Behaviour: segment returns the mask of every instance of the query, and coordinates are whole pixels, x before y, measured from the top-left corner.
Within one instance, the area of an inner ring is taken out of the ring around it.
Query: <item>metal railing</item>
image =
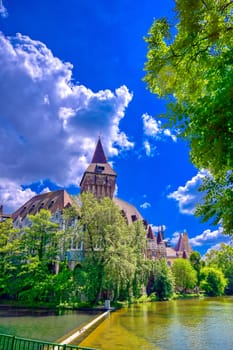
[[[0,334],[0,350],[77,350],[75,349],[84,350],[97,350],[97,349],[71,345],[65,344],[61,344],[49,342],[30,339],[23,338],[11,335]]]

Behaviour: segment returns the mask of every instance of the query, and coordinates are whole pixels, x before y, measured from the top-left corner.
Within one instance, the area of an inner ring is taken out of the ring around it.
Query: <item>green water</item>
[[[89,314],[81,312],[72,311],[68,311],[61,315],[51,314],[44,312],[38,313],[38,310],[34,312],[28,312],[28,310],[24,311],[20,309],[21,310],[0,310],[0,333],[14,335],[21,337],[41,340],[55,342],[61,339],[63,336],[68,334],[74,330],[81,327],[89,322],[96,317],[96,314]]]
[[[183,300],[164,302],[157,302],[132,306],[128,308],[114,312],[97,327],[80,345],[94,347],[104,350],[118,350],[122,349],[133,350],[233,350],[233,297],[216,298]]]

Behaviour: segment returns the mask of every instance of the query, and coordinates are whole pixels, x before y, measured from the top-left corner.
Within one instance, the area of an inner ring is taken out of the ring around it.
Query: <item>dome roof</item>
[[[131,204],[123,200],[116,197],[113,197],[113,201],[120,209],[123,215],[127,220],[127,223],[130,224],[137,220],[143,220],[143,218],[137,209]]]

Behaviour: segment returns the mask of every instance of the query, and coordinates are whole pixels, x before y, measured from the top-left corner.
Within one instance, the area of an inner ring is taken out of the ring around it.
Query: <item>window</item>
[[[35,204],[33,204],[29,210],[29,214],[30,213],[34,210],[35,206]]]
[[[53,206],[54,202],[53,199],[49,204],[48,209],[49,209]]]
[[[95,172],[98,173],[102,173],[104,170],[104,166],[96,165]]]
[[[132,221],[133,222],[137,220],[137,216],[136,215],[132,215],[131,217]]]

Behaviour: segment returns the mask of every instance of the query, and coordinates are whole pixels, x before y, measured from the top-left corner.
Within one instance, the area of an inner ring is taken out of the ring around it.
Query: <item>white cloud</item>
[[[168,194],[167,198],[173,199],[177,201],[178,203],[180,213],[185,214],[191,215],[194,214],[195,207],[197,203],[199,203],[202,197],[202,195],[198,190],[203,178],[207,175],[207,171],[203,170],[201,170],[191,180],[188,180],[184,186],[179,186],[177,190],[169,194]]]
[[[143,144],[146,154],[149,157],[153,157],[155,155],[157,148],[156,146],[151,143],[147,140],[145,140]]]
[[[15,37],[6,37],[0,33],[0,94],[1,98],[0,111],[0,137],[1,141],[0,148],[0,173],[2,178],[6,178],[13,182],[26,184],[47,178],[54,182],[63,186],[71,184],[78,184],[85,168],[89,163],[100,132],[104,135],[102,141],[107,155],[116,155],[122,150],[127,150],[135,146],[128,139],[126,134],[120,130],[119,124],[124,115],[125,111],[133,96],[124,85],[114,91],[106,90],[94,92],[82,85],[77,85],[72,82],[72,65],[64,62],[53,56],[52,52],[41,42],[33,40],[18,33]]]
[[[147,136],[158,137],[162,132],[161,125],[161,121],[157,121],[151,116],[146,113],[145,112],[142,116],[143,121],[143,125],[144,131]]]
[[[146,113],[145,112],[142,116],[143,123],[143,127],[145,135],[153,138],[160,139],[164,136],[172,138],[172,139],[175,143],[176,139],[176,136],[173,134],[172,133],[170,129],[164,128],[163,129],[162,124],[160,120],[157,120],[153,118],[153,117]]]
[[[15,182],[11,181],[7,179],[0,178],[0,204],[2,204],[4,213],[12,213],[24,203],[34,196],[36,193],[32,191],[32,190],[28,188],[24,190],[22,187]]]
[[[209,229],[207,229],[202,233],[194,237],[189,240],[191,245],[194,246],[201,246],[204,244],[217,244],[217,241],[222,240],[220,241],[228,239],[228,240],[230,239],[223,235],[223,230],[221,226],[220,227],[212,231]]]
[[[223,233],[223,229],[220,225],[219,227],[211,231],[211,229],[207,229],[205,230],[201,233],[191,238],[189,236],[189,242],[192,248],[195,250],[195,247],[209,247],[209,249],[217,249],[217,247],[219,247],[221,243],[225,243],[229,244],[230,243],[229,236],[224,235]],[[176,246],[177,243],[181,232],[174,232],[170,241],[170,242],[172,246]],[[187,230],[183,230],[184,233]]]
[[[8,12],[4,5],[3,4],[2,0],[0,0],[0,16],[3,17],[7,17],[8,16]]]
[[[220,250],[222,246],[223,242],[221,240],[221,242],[216,244],[212,246],[206,251],[205,255],[209,253],[212,250]],[[224,244],[231,246],[232,246],[232,240],[226,239],[226,236],[225,239]],[[203,257],[205,260],[205,256]]]
[[[163,232],[166,230],[166,226],[164,225],[162,225],[158,226],[150,224],[154,233],[155,231],[156,233],[160,231],[161,231],[162,228]]]
[[[204,230],[203,233],[200,234],[194,237],[189,240],[192,247],[200,247],[204,246],[204,247],[208,248],[205,254],[207,254],[210,250],[214,249],[216,250],[220,248],[222,243],[229,244],[231,244],[231,240],[230,240],[229,236],[223,234],[223,229],[220,225],[219,227],[212,231],[209,229]]]
[[[143,143],[144,148],[147,156],[152,157],[155,155],[155,152],[157,148],[154,144],[154,141],[163,140],[166,138],[171,138],[175,143],[177,139],[176,135],[172,134],[171,130],[163,128],[162,125],[161,121],[159,120],[154,119],[153,117],[146,113],[145,112],[142,116],[144,133],[146,137],[145,141]]]
[[[175,143],[177,140],[177,136],[173,134],[172,133],[170,129],[164,129],[163,132],[164,130],[164,135],[165,135],[172,138],[172,139]]]
[[[142,207],[140,208],[146,209],[152,206],[151,205],[149,202],[145,202],[139,206]]]
[[[147,141],[145,141],[144,144],[145,151],[147,156],[149,156],[151,154],[151,150],[150,143]]]

